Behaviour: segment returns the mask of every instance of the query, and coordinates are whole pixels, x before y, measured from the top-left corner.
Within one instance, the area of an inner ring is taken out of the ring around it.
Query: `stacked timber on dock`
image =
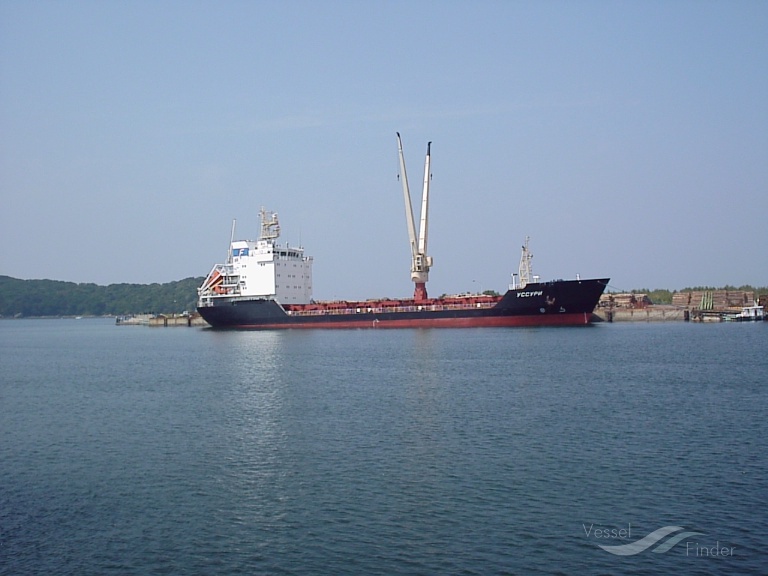
[[[603,294],[594,315],[601,320],[609,322],[634,321],[670,321],[674,320],[716,322],[732,319],[734,315],[740,313],[743,307],[751,306],[755,301],[754,291],[734,290],[705,290],[701,291],[686,291],[673,294],[672,305],[654,305],[645,294]]]
[[[725,310],[729,308],[739,308],[751,305],[755,300],[754,292],[750,291],[734,290],[715,290],[711,291],[697,291],[681,292],[673,294],[672,304],[678,306],[689,308],[693,310]]]
[[[637,293],[604,293],[600,298],[598,306],[603,307],[608,307],[628,309],[643,309],[653,304],[647,294]]]
[[[755,295],[753,291],[735,290],[716,290],[708,291],[690,291],[673,294],[673,305],[684,307],[689,312],[691,321],[716,322],[726,320],[741,311],[743,307],[752,306],[755,302]]]

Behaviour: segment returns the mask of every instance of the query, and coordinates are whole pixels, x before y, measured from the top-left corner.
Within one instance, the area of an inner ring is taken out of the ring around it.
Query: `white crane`
[[[428,223],[429,186],[430,176],[430,153],[431,141],[427,145],[427,149],[425,163],[419,233],[417,237],[410,195],[400,134],[397,132],[398,147],[401,177],[405,204],[406,218],[412,255],[411,272],[411,278],[415,284],[414,300],[418,301],[427,300],[426,283],[428,279],[429,270],[433,262],[432,258],[427,255]]]

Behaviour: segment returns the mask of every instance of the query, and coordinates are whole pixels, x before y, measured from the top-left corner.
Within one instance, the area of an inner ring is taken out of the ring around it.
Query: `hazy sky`
[[[768,1],[534,1],[346,2],[170,1],[0,1],[0,275],[105,284],[165,282],[205,274],[226,256],[232,220],[237,218],[238,237],[256,238],[260,205],[279,213],[285,242],[303,245],[313,257],[316,298],[358,298],[411,295],[410,260],[394,132],[402,133],[412,192],[418,202],[426,141],[433,141],[429,252],[434,259],[429,294],[506,288],[526,235],[531,237],[534,271],[544,279],[610,276],[613,290],[768,282]]]

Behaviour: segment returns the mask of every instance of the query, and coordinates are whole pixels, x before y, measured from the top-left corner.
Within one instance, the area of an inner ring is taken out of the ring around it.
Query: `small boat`
[[[745,322],[756,321],[761,321],[765,320],[764,307],[756,304],[743,307],[740,313],[736,314],[728,315],[723,318],[727,321]]]

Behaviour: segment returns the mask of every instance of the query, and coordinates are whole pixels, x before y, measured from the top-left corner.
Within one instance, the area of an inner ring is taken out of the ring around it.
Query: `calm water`
[[[107,320],[0,320],[0,574],[616,574],[764,574],[768,566],[768,355],[768,324],[599,325],[590,328],[357,331],[218,332],[186,328],[117,327]],[[672,535],[639,554],[620,557],[598,547],[630,544],[667,525],[697,533],[672,546]]]

